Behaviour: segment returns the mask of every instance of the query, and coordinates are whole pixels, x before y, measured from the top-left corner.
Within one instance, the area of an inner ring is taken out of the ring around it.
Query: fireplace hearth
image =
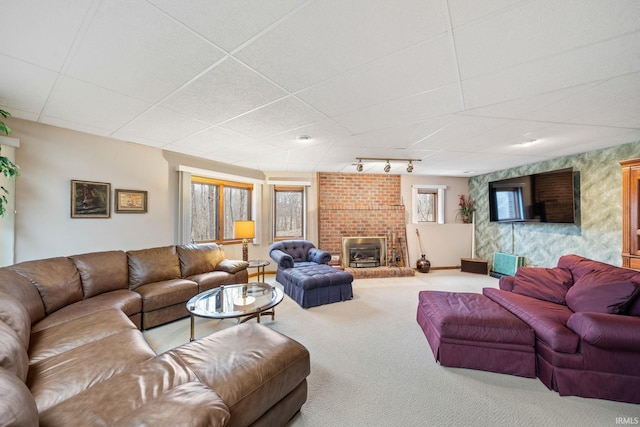
[[[386,237],[346,237],[342,239],[342,251],[341,258],[343,267],[360,268],[369,268],[378,267],[386,265]]]

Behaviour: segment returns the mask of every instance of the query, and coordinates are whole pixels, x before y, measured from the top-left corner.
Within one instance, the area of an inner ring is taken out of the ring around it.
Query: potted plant
[[[472,222],[472,215],[475,209],[472,202],[470,198],[468,198],[464,195],[459,195],[458,212],[462,219],[463,223],[468,224]]]
[[[0,173],[9,179],[14,179],[19,176],[18,166],[6,157],[1,155],[1,145],[0,148]],[[10,193],[4,186],[0,186],[0,218],[6,214],[6,204],[9,202],[6,196]],[[4,132],[8,137],[12,130],[0,119],[0,132]],[[7,111],[0,109],[0,115],[5,119],[11,116]]]

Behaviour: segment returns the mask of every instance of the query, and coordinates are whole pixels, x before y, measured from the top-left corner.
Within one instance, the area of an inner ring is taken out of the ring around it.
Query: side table
[[[265,267],[269,265],[270,265],[270,261],[264,260],[249,260],[248,263],[249,263],[248,268],[256,268],[257,270],[257,281],[260,282],[266,283],[265,280]]]

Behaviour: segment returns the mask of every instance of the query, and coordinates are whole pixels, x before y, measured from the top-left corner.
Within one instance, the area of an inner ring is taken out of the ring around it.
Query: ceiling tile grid
[[[413,174],[469,176],[640,140],[640,2],[633,0],[430,0],[272,0],[266,3],[247,0],[196,0],[185,3],[175,0],[64,0],[11,2],[0,0],[5,19],[0,34],[8,42],[0,45],[0,107],[21,118],[115,138],[254,169],[285,172],[354,171],[355,157],[418,158]],[[296,139],[300,135],[310,135],[310,141],[303,145]],[[391,172],[406,173],[401,166]]]

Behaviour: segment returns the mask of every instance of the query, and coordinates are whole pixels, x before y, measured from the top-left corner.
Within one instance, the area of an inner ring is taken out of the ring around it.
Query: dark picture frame
[[[115,189],[115,213],[147,213],[148,199],[148,191],[139,190]]]
[[[110,218],[111,212],[111,183],[76,180],[71,180],[71,204],[70,208],[71,214],[71,218]]]

